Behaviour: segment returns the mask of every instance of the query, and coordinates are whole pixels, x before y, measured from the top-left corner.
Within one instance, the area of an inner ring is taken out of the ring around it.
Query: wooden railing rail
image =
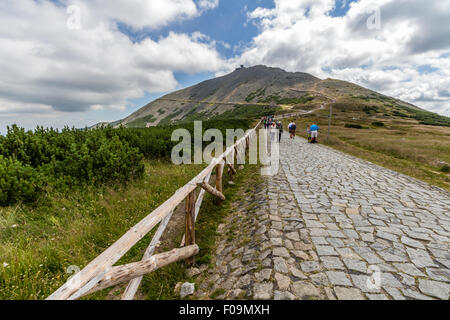
[[[240,139],[217,158],[212,159],[211,163],[197,176],[177,191],[174,195],[128,231],[118,240],[47,298],[47,300],[73,300],[129,280],[129,283],[122,297],[123,300],[132,300],[135,295],[142,280],[142,276],[169,264],[182,260],[192,263],[195,255],[200,251],[195,242],[195,224],[205,193],[211,193],[220,200],[224,200],[222,178],[225,166],[227,166],[233,175],[238,173],[234,165],[236,156],[242,148],[249,149],[251,140],[255,138],[256,132],[262,121],[260,121],[256,127],[248,131],[244,137]],[[153,255],[157,244],[164,233],[176,207],[180,205],[186,198],[186,228],[182,243],[183,248],[178,248],[169,252]],[[159,226],[141,261],[121,266],[114,266],[133,246],[143,238],[159,223]],[[216,179],[215,187],[211,186],[209,182],[212,174],[215,169]],[[195,192],[196,188],[201,188],[199,195],[196,197]]]

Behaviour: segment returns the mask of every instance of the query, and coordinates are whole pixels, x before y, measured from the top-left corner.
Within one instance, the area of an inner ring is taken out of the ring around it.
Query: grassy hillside
[[[161,204],[178,189],[199,173],[201,167],[193,165],[185,166],[178,166],[154,160],[145,162],[145,176],[141,179],[134,180],[126,186],[122,185],[76,188],[69,195],[54,193],[34,206],[16,205],[0,209],[0,299],[44,299],[66,281],[72,275],[66,272],[70,265],[84,266],[123,235],[129,229]],[[122,259],[121,264],[141,258],[144,251],[150,240],[148,235]],[[94,295],[89,298],[105,298],[107,291]]]
[[[196,85],[169,94],[148,104],[126,118],[111,124],[111,126],[123,125],[130,128],[139,128],[155,126],[170,125],[197,120],[225,119],[236,118],[240,119],[247,118],[253,119],[265,115],[269,108],[287,111],[299,109],[306,110],[317,109],[322,104],[337,99],[349,112],[354,108],[358,108],[368,114],[379,113],[389,116],[416,120],[422,124],[450,126],[449,119],[426,111],[408,103],[375,92],[352,83],[335,79],[328,79],[322,80],[308,74],[298,72],[294,73],[275,68],[263,66],[255,66],[248,68],[240,68],[227,75],[202,82]]]

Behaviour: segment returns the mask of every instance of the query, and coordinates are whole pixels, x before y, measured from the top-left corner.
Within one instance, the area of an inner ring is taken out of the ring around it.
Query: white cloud
[[[346,15],[342,17],[334,17],[329,14],[336,4],[334,0],[275,0],[275,9],[260,8],[248,13],[248,17],[261,28],[261,33],[253,39],[253,43],[240,56],[230,60],[232,66],[243,64],[247,65],[264,64],[283,68],[289,71],[305,71],[323,78],[334,77],[352,81],[383,93],[389,94],[442,114],[450,115],[449,104],[448,83],[441,80],[450,78],[449,58],[438,58],[450,50],[450,3],[438,0],[362,0],[352,3]],[[374,13],[376,9],[380,9],[381,29],[369,29],[366,22]],[[424,65],[428,65],[438,70],[427,74],[422,74],[417,70]]]
[[[86,20],[92,19],[91,21],[111,19],[119,21],[135,28],[156,28],[167,25],[172,22],[193,18],[199,16],[202,11],[213,9],[218,6],[218,0],[199,0],[197,5],[193,0],[135,0],[131,1],[119,0],[108,0],[107,4],[102,0],[63,0],[68,5],[76,5],[81,7]]]
[[[214,9],[218,7],[219,3],[219,0],[198,0],[198,4],[199,8],[203,9],[204,10]]]
[[[179,71],[193,73],[198,72],[215,71],[223,67],[223,63],[215,47],[215,42],[198,33],[192,35],[171,33],[167,36],[155,40],[148,38],[138,43],[134,43],[124,34],[118,30],[115,21],[121,21],[137,28],[161,26],[181,17],[189,18],[198,15],[200,10],[191,0],[168,0],[136,1],[131,6],[129,1],[109,0],[107,7],[103,1],[96,0],[86,1],[63,1],[67,5],[77,5],[81,7],[81,29],[73,30],[67,27],[67,21],[74,13],[68,14],[66,6],[56,5],[49,1],[25,1],[3,0],[0,4],[0,82],[0,117],[14,123],[14,117],[24,113],[43,113],[96,111],[101,109],[124,110],[129,100],[143,97],[146,91],[150,93],[164,92],[175,89],[178,85],[173,73]]]

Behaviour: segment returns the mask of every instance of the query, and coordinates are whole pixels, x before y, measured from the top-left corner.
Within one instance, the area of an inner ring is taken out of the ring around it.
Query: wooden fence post
[[[224,164],[218,164],[216,167],[216,190],[217,190],[222,193],[223,193],[222,179],[224,168]]]
[[[188,195],[186,199],[185,222],[185,246],[190,246],[195,244],[195,205],[196,199],[195,190]],[[194,256],[186,259],[186,264],[190,265],[194,264],[195,260]]]

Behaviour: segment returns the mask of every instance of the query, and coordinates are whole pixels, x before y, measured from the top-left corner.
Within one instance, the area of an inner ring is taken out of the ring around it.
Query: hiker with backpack
[[[318,125],[314,124],[312,124],[310,128],[311,134],[311,143],[317,143],[318,133],[318,132],[320,129]]]
[[[288,130],[289,128],[290,135],[290,139],[294,139],[294,138],[296,134],[296,128],[297,128],[295,123],[293,122],[292,121],[289,125]]]
[[[307,132],[308,142],[311,142],[311,130],[309,125],[307,128]]]
[[[279,144],[281,142],[281,138],[283,133],[283,125],[281,121],[278,121],[277,123],[277,127],[279,135],[278,140]]]

